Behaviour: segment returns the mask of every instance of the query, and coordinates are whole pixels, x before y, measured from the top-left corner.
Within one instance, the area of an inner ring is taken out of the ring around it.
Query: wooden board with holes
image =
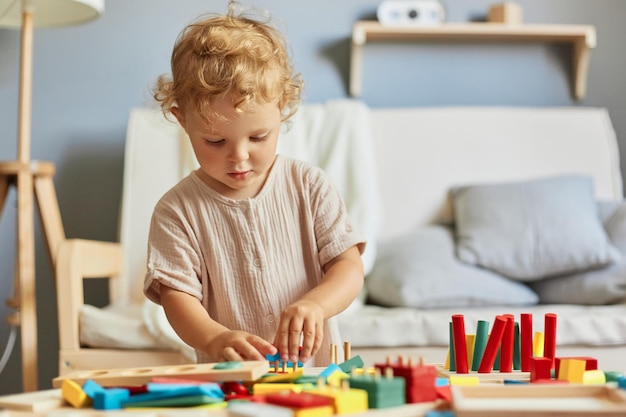
[[[269,371],[269,361],[246,361],[235,363],[234,367],[221,369],[225,363],[211,363],[153,367],[79,371],[53,379],[53,387],[60,388],[64,379],[69,379],[81,384],[90,379],[105,387],[117,386],[141,385],[151,381],[153,377],[177,377],[182,378],[186,377],[198,380],[204,380],[210,382],[235,381],[253,381],[258,379]]]
[[[466,374],[461,374],[445,369],[443,365],[436,365],[437,372],[438,376],[447,377],[453,375],[461,377],[465,376],[469,376],[478,378],[480,382],[501,382],[505,380],[526,381],[530,381],[530,372],[524,372],[515,370],[512,372],[500,372],[496,370],[489,373],[479,373],[475,371],[471,371]]]
[[[452,386],[453,408],[457,417],[578,417],[589,416],[614,417],[626,415],[626,391],[605,385],[578,385],[562,384],[554,385],[540,384],[506,385],[489,384],[476,386]]]

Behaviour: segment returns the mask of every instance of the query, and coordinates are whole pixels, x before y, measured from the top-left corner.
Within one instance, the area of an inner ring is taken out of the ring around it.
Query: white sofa
[[[426,108],[371,109],[371,121],[383,215],[379,241],[392,241],[400,236],[438,221],[450,222],[453,218],[449,192],[452,187],[463,185],[523,181],[564,174],[583,174],[593,178],[596,198],[600,201],[622,201],[623,195],[617,142],[607,110],[599,108],[528,108],[442,107]],[[519,319],[519,313],[533,313],[535,330],[543,331],[545,312],[557,313],[557,356],[580,355],[596,357],[604,369],[626,371],[626,306],[622,304],[610,305],[540,305],[518,306],[425,309],[364,305],[341,316],[342,335],[367,362],[380,360],[387,355],[407,354],[424,356],[429,362],[444,362],[449,336],[448,327],[452,314],[464,314],[469,334],[479,320],[492,321],[497,314],[512,313]]]
[[[340,100],[323,104],[303,106],[290,131],[281,138],[281,152],[311,160],[326,168],[338,183],[358,226],[364,230],[369,240],[364,260],[368,273],[375,268],[378,249],[402,235],[441,221],[454,223],[449,194],[451,188],[462,185],[523,181],[563,174],[582,174],[593,179],[595,196],[600,201],[620,202],[623,197],[617,142],[607,111],[600,108],[447,107],[429,108],[369,108],[358,101]],[[115,302],[103,311],[83,304],[82,300],[66,299],[59,293],[59,304],[78,303],[71,311],[80,311],[81,350],[89,347],[180,350],[189,360],[193,354],[169,328],[161,310],[143,302],[140,290],[145,260],[145,241],[151,208],[158,197],[194,165],[178,126],[164,121],[158,110],[134,109],[129,123],[122,216],[121,243],[125,256],[123,272],[114,285]],[[387,355],[405,354],[424,357],[429,362],[443,362],[446,355],[451,314],[465,314],[468,333],[479,319],[490,321],[498,314],[533,312],[535,330],[542,330],[544,312],[558,313],[557,355],[580,355],[597,357],[603,369],[626,371],[626,306],[619,304],[606,306],[550,305],[427,308],[383,307],[364,303],[366,293],[339,317],[343,339],[351,343],[353,354],[360,354],[367,364],[384,360]],[[164,179],[157,182],[151,176],[156,162]],[[141,142],[151,151],[147,156],[139,151]],[[68,364],[66,371],[78,367]],[[108,326],[114,320],[119,326]]]

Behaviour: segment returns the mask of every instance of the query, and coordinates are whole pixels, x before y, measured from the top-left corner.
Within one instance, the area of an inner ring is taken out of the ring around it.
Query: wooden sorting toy
[[[520,323],[515,321],[515,316],[511,314],[496,315],[490,332],[488,321],[478,321],[475,335],[465,333],[463,314],[454,314],[450,323],[450,345],[444,367],[438,367],[438,375],[446,377],[452,374],[461,375],[477,372],[480,380],[496,381],[509,380],[528,380],[535,381],[552,379],[544,375],[554,370],[558,371],[558,359],[556,355],[556,314],[546,313],[544,318],[545,322],[544,332],[535,332],[533,338],[533,318],[531,313],[522,313],[520,317]],[[598,377],[590,374],[587,379],[597,381]],[[576,380],[583,380],[581,372],[577,372]],[[546,358],[548,370],[544,361],[537,361],[536,358]],[[491,374],[494,370],[498,371],[496,376]],[[469,372],[465,369],[468,363]]]
[[[270,370],[268,361],[248,361],[240,362],[240,366],[230,368],[226,366],[224,362],[199,364],[119,369],[82,371],[55,378],[52,386],[58,389],[66,378],[81,385],[90,379],[105,387],[115,386],[138,385],[146,384],[156,377],[167,377],[188,378],[196,380],[202,380],[210,382],[235,381],[239,380],[246,381],[254,381],[260,378]]]

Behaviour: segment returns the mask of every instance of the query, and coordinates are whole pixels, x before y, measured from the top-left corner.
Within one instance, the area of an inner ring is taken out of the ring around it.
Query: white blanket
[[[317,165],[325,170],[340,192],[356,228],[364,234],[367,240],[366,250],[362,257],[366,274],[371,270],[376,256],[376,245],[381,219],[375,160],[371,132],[369,109],[359,100],[339,99],[320,104],[303,105],[287,126],[288,130],[281,135],[278,147],[279,153]]]

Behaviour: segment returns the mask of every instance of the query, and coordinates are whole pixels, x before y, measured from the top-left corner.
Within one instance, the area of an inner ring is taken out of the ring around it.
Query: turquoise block
[[[103,410],[116,410],[122,408],[122,401],[127,400],[130,396],[129,390],[121,388],[111,388],[101,391],[96,391],[93,400],[94,409]]]

